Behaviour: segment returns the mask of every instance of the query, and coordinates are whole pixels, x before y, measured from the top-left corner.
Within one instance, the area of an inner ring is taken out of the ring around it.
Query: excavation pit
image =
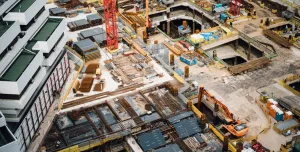
[[[239,56],[234,56],[236,57],[227,58],[222,60],[225,62],[230,66],[238,65],[243,63],[247,62],[245,59]]]

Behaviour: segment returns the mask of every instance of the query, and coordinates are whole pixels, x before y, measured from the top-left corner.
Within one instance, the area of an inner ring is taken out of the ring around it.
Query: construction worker
[[[286,24],[284,31],[283,29],[283,33],[287,33],[288,31],[288,26]]]
[[[217,57],[217,53],[215,49],[213,52],[213,58],[216,58]]]
[[[270,23],[271,24],[273,24],[274,20],[275,19],[271,18]]]

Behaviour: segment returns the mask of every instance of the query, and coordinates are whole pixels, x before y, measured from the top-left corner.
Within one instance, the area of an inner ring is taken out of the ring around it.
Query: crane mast
[[[118,49],[118,33],[116,21],[117,8],[116,7],[116,0],[105,0],[103,1],[104,9],[104,16],[106,31],[107,46],[109,50],[113,50]]]

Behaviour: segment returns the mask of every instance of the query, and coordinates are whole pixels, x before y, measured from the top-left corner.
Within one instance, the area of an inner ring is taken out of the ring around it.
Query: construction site
[[[72,78],[66,81],[54,112],[53,122],[48,122],[48,127],[43,128],[43,137],[31,151],[88,152],[144,152],[217,152],[221,151],[228,152],[300,152],[300,10],[300,2],[294,0],[155,0],[49,0],[46,6],[52,16],[64,16],[67,21],[67,34],[69,39],[65,46],[72,65]]]

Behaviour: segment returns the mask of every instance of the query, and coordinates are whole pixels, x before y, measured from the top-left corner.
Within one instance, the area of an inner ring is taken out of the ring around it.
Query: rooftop
[[[144,151],[148,151],[149,150],[154,149],[165,144],[166,144],[166,142],[163,136],[161,131],[159,130],[161,129],[156,129],[149,132],[145,133],[144,133],[140,135],[138,135],[138,141]]]
[[[106,33],[102,33],[104,34],[95,35],[94,34],[93,39],[96,41],[94,42],[101,43],[106,40]]]
[[[102,18],[98,15],[100,14],[90,14],[92,15],[87,15],[86,18],[90,21],[94,20],[98,20]]]
[[[27,49],[25,50],[23,50],[17,58],[11,65],[8,69],[0,78],[0,80],[5,81],[17,81],[22,74],[31,62],[35,56],[36,55],[26,50],[31,50],[31,49],[36,42],[29,42],[25,48]],[[36,53],[35,51],[34,53]]]
[[[52,8],[48,10],[51,11],[52,15],[53,14],[65,13],[66,11],[66,9],[65,8],[61,8],[55,7],[57,8]]]
[[[201,128],[200,130],[198,122],[196,118],[192,118],[190,119],[185,119],[181,121],[178,123],[174,124],[174,126],[180,138],[185,138],[195,134],[201,131]]]
[[[80,49],[80,50],[84,52],[87,51],[91,50],[92,49],[97,48],[97,46],[94,42],[89,39],[86,39],[79,41],[74,44],[77,45]]]
[[[73,22],[78,26],[88,25],[89,24],[87,20],[85,19],[79,19],[81,20],[77,20]]]
[[[14,8],[10,11],[13,12],[24,12],[37,0],[21,0],[18,4],[14,6]]]
[[[4,22],[0,22],[0,37],[9,29],[14,22],[12,21],[8,21]]]
[[[82,31],[79,33],[83,38],[87,38],[93,36],[101,34],[105,34],[105,30],[102,28],[92,28],[94,29],[90,29]]]
[[[173,123],[177,123],[176,122],[181,120],[182,119],[192,116],[193,116],[193,112],[191,111],[187,111],[189,112],[185,112],[177,115],[168,119],[169,122],[173,124]]]
[[[63,19],[64,18],[49,18],[47,21],[35,36],[33,39],[37,41],[47,41],[52,34]]]

